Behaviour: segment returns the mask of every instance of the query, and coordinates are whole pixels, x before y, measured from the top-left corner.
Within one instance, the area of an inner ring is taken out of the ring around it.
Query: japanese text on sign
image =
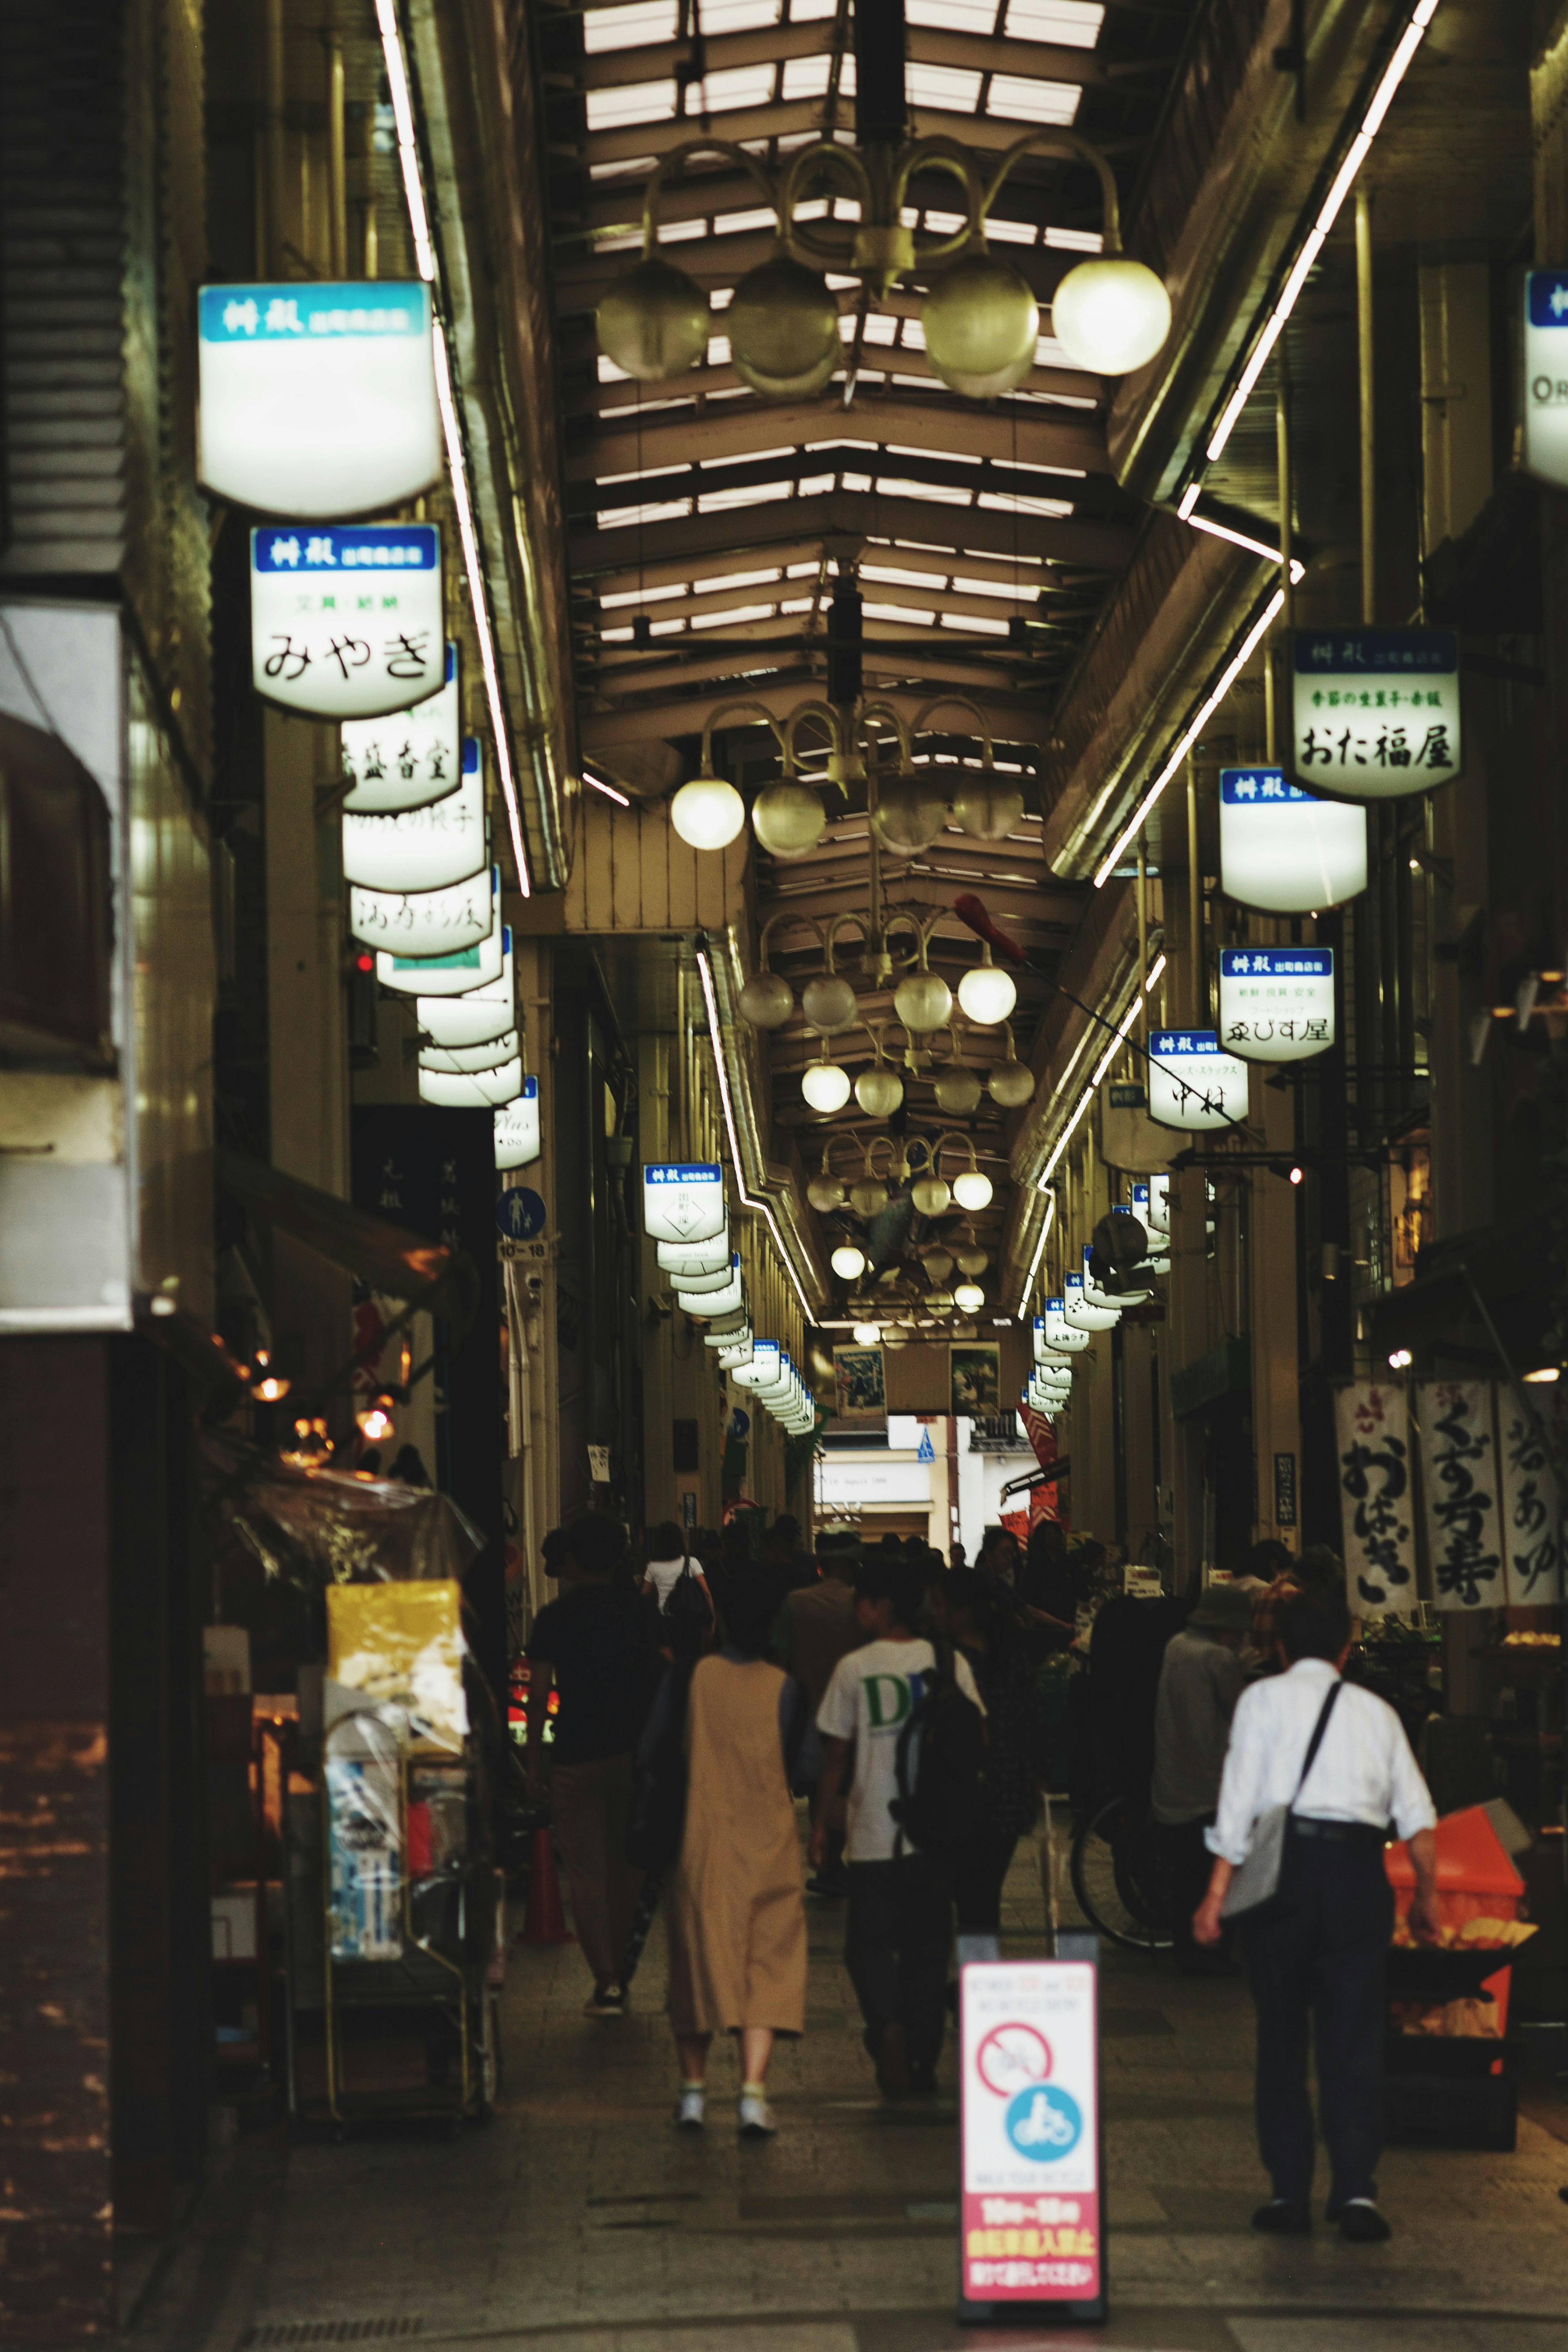
[[[311,715],[340,719],[373,717],[404,709],[434,695],[444,681],[445,659],[438,530],[433,525],[405,525],[393,535],[361,528],[303,533],[277,527],[252,531],[252,681],[263,698]]]
[[[1293,768],[1302,785],[1361,801],[1431,790],[1458,774],[1462,764],[1458,638],[1447,630],[1361,628],[1293,633]]]
[[[1292,949],[1221,950],[1219,988],[1220,1041],[1244,1059],[1275,1062],[1301,1058],[1325,1050],[1334,1040],[1333,957],[1330,949]]]
[[[1471,1381],[1435,1381],[1416,1386],[1428,1550],[1437,1608],[1441,1611],[1500,1606],[1504,1598],[1496,1454],[1492,1423],[1492,1391],[1490,1384]]]
[[[967,1963],[961,1973],[962,2295],[966,2303],[1038,2300],[1092,2304],[1102,2295],[1103,2266],[1094,1969],[1085,1962]]]
[[[1396,1382],[1352,1384],[1338,1390],[1335,1400],[1337,1454],[1349,1603],[1355,1614],[1370,1616],[1412,1610],[1416,1601],[1407,1415],[1404,1389]]]

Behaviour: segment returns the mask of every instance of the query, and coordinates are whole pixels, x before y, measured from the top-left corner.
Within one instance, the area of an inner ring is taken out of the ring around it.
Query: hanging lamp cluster
[[[612,363],[637,381],[660,383],[703,362],[715,320],[702,289],[658,253],[658,212],[664,189],[698,154],[720,157],[750,177],[775,219],[775,253],[742,279],[721,320],[737,373],[764,398],[800,399],[820,392],[843,362],[839,305],[825,273],[860,277],[883,300],[911,275],[927,285],[920,318],[927,356],[942,380],[959,394],[984,400],[1016,389],[1035,365],[1041,320],[1035,297],[1016,266],[987,250],[987,220],[1009,173],[1026,153],[1065,154],[1093,168],[1103,194],[1103,251],[1068,271],[1051,303],[1052,334],[1077,363],[1105,376],[1124,375],[1153,360],[1169,337],[1172,306],[1156,273],[1122,253],[1116,185],[1107,159],[1092,143],[1067,129],[1027,132],[1002,154],[988,181],[961,144],[946,137],[859,147],[824,137],[799,149],[776,175],[743,147],[709,137],[684,142],[662,159],[649,180],[643,205],[642,257],[605,294],[596,317],[601,348]],[[904,218],[915,174],[935,170],[951,175],[962,192],[964,216],[952,234],[917,236]],[[859,210],[854,221],[800,217],[802,204],[826,191],[850,199]]]

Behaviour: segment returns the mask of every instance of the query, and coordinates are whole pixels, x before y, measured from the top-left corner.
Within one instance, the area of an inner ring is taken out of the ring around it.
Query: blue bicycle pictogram
[[[1065,2091],[1052,2084],[1034,2084],[1016,2094],[1006,2112],[1005,2126],[1011,2146],[1020,2154],[1038,2163],[1061,2159],[1075,2147],[1082,2133],[1082,2116],[1077,2102]]]

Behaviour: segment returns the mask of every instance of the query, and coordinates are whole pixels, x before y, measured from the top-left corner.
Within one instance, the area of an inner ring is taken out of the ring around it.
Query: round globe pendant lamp
[[[640,382],[663,382],[689,371],[705,358],[712,325],[707,298],[686,274],[654,255],[648,254],[612,285],[600,304],[595,317],[600,345],[615,366]]]
[[[851,1096],[851,1082],[848,1073],[840,1066],[828,1060],[826,1039],[823,1039],[819,1061],[808,1066],[801,1077],[802,1094],[809,1106],[821,1115],[830,1116],[843,1108]]]
[[[958,988],[958,1003],[967,1017],[978,1026],[996,1026],[1009,1019],[1017,1003],[1017,987],[1010,972],[993,964],[988,941],[982,948],[982,961],[963,973]]]
[[[746,823],[746,805],[739,793],[727,782],[711,774],[692,779],[675,793],[670,804],[671,822],[678,836],[695,850],[711,852],[725,849],[738,837]]]
[[[1030,289],[1014,266],[983,251],[961,258],[936,277],[922,308],[921,317],[927,355],[934,368],[949,387],[967,397],[986,399],[1011,390],[1023,381],[1034,365],[1040,330],[1039,310]]]
[[[1157,354],[1169,336],[1172,315],[1169,296],[1163,282],[1151,268],[1119,253],[1081,262],[1060,283],[1051,304],[1051,332],[1071,359],[1083,367],[1103,375],[1121,376],[1144,366]]]

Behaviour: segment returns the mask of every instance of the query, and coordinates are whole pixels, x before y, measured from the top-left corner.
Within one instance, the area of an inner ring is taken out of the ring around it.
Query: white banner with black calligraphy
[[[1416,1389],[1416,1412],[1419,1428],[1425,1517],[1436,1607],[1440,1611],[1490,1609],[1502,1605],[1506,1597],[1502,1560],[1502,1529],[1491,1384],[1479,1381],[1443,1381],[1419,1383]]]
[[[1336,1391],[1336,1447],[1349,1603],[1354,1614],[1369,1617],[1414,1610],[1417,1601],[1407,1411],[1405,1391],[1397,1383],[1356,1383]]]
[[[1563,1544],[1560,1485],[1553,1461],[1555,1430],[1548,1424],[1557,1419],[1549,1405],[1544,1412],[1528,1412],[1510,1383],[1500,1382],[1497,1389],[1498,1427],[1500,1445],[1506,1600],[1512,1606],[1555,1605],[1563,1600]]]

